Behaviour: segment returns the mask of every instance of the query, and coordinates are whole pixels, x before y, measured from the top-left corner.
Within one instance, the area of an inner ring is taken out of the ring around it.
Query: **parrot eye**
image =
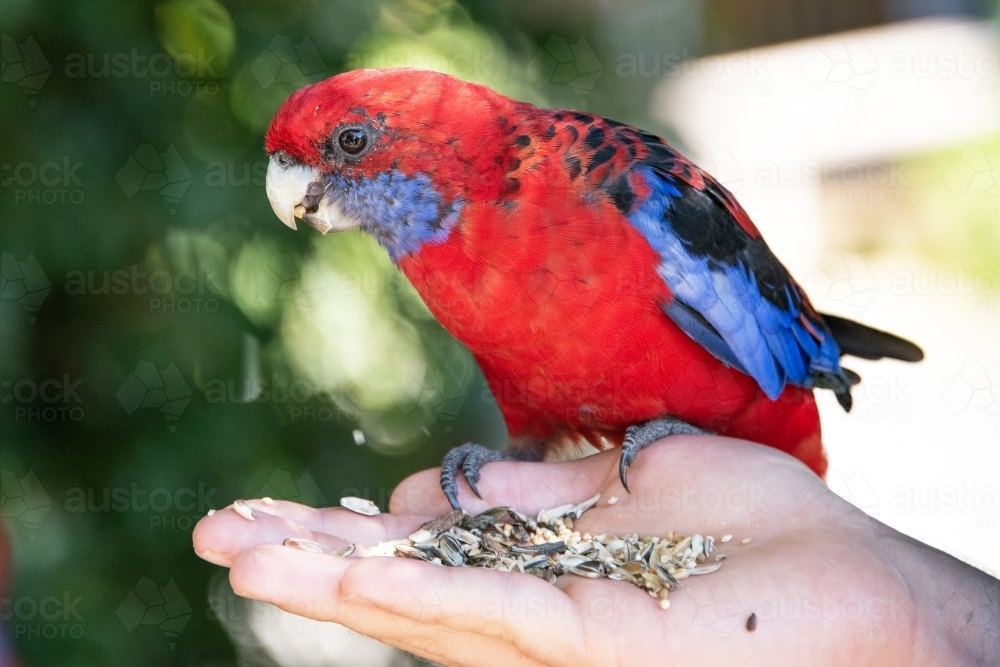
[[[367,137],[364,131],[359,128],[348,128],[340,132],[337,139],[339,147],[346,153],[353,155],[357,155],[363,151],[367,144]]]

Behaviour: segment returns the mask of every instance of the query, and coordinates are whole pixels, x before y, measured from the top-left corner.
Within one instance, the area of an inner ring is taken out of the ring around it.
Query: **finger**
[[[757,530],[773,529],[787,522],[786,517],[801,511],[803,500],[823,489],[822,482],[800,463],[776,449],[729,438],[714,436],[671,436],[644,449],[630,469],[631,494],[621,486],[617,472],[620,450],[615,449],[574,461],[559,463],[496,462],[485,465],[479,487],[484,499],[477,499],[463,482],[458,486],[461,506],[472,513],[500,505],[510,505],[527,514],[569,502],[580,502],[600,491],[602,501],[577,524],[581,531],[600,525],[602,531],[660,532],[667,517],[670,529],[688,533],[733,533],[740,527],[752,527]],[[451,510],[438,486],[438,469],[416,473],[398,486],[389,503],[393,512],[439,515]]]
[[[265,544],[280,544],[287,538],[302,538],[311,540],[332,549],[339,549],[350,543],[371,546],[383,541],[400,538],[414,532],[428,517],[400,516],[383,514],[373,517],[364,516],[341,508],[318,509],[286,501],[248,500],[248,504],[253,508],[255,519],[251,522],[228,507],[204,518],[196,526],[193,537],[196,554],[208,561],[228,568],[237,554],[248,549]]]
[[[243,551],[265,544],[281,544],[284,540],[292,538],[312,540],[330,551],[348,546],[350,542],[342,538],[313,530],[294,521],[256,510],[252,522],[229,507],[204,518],[198,522],[193,533],[193,542],[196,553],[202,558],[218,565],[229,567],[236,556]]]
[[[606,454],[574,461],[557,463],[515,462],[504,461],[489,463],[482,468],[482,476],[477,486],[483,498],[477,498],[463,479],[459,483],[459,501],[462,507],[473,514],[500,505],[511,505],[523,512],[532,513],[569,502],[579,502],[594,495],[606,481]],[[390,500],[390,512],[394,513],[439,516],[452,510],[440,487],[440,468],[418,472],[405,480],[395,490]]]
[[[351,559],[312,553],[281,547],[266,546],[245,552],[236,559],[230,572],[230,580],[234,590],[239,595],[273,604],[289,612],[322,621],[335,622],[365,635],[442,664],[509,667],[512,663],[530,665],[534,662],[506,642],[456,630],[441,624],[419,622],[387,613],[358,598],[344,594],[341,584],[344,574],[357,564],[370,561],[389,561],[394,559]]]
[[[361,559],[344,572],[339,588],[346,601],[362,601],[399,620],[402,628],[406,622],[439,626],[455,632],[475,635],[508,643],[520,653],[544,664],[567,664],[584,660],[582,643],[553,642],[551,638],[569,635],[584,637],[577,603],[556,587],[529,575],[470,568],[448,568],[405,559],[372,558]]]
[[[414,516],[407,513],[379,514],[373,517],[368,516],[339,507],[327,508],[314,508],[293,502],[278,500],[267,503],[261,500],[249,500],[248,502],[257,513],[264,512],[296,522],[312,530],[340,536],[358,544],[374,545],[379,542],[406,536],[415,531],[421,524],[437,515],[426,515]]]

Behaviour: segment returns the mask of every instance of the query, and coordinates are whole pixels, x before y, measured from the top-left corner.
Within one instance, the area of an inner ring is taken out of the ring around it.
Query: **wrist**
[[[986,573],[940,551],[887,528],[890,533],[882,538],[892,551],[892,562],[904,580],[912,597],[915,610],[913,628],[914,664],[928,667],[1000,664],[1000,581]]]

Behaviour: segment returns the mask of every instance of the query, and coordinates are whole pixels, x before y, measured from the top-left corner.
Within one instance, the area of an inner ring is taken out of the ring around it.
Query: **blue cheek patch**
[[[331,175],[327,196],[348,217],[359,221],[361,229],[375,237],[387,251],[394,262],[419,251],[424,244],[436,244],[444,241],[457,221],[463,201],[459,198],[447,205],[426,174],[407,176],[394,170],[371,178],[349,179],[337,174]]]

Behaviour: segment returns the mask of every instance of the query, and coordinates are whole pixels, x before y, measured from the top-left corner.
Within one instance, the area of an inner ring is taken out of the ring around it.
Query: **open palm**
[[[683,581],[666,610],[644,592],[625,582],[562,576],[554,586],[530,575],[464,568],[449,568],[407,559],[339,557],[279,546],[286,537],[308,538],[335,549],[351,541],[363,546],[406,536],[424,522],[451,509],[438,486],[437,470],[422,471],[402,482],[391,499],[391,513],[369,518],[340,509],[314,509],[293,503],[251,501],[258,518],[251,523],[230,509],[202,519],[195,532],[195,549],[203,558],[231,568],[230,579],[235,592],[314,619],[337,622],[366,635],[443,664],[509,667],[516,664],[623,667],[651,659],[654,664],[743,665],[887,665],[956,664],[953,639],[944,625],[924,621],[940,605],[924,596],[928,582],[973,591],[962,598],[975,603],[977,594],[996,603],[998,582],[884,526],[833,493],[801,463],[775,450],[741,441],[709,436],[675,436],[644,451],[630,471],[631,495],[618,483],[616,451],[564,463],[492,463],[484,471],[480,500],[464,489],[460,501],[470,513],[505,504],[529,514],[601,493],[601,501],[575,524],[580,532],[661,535],[671,532],[736,536],[716,549],[728,556],[719,572]],[[996,647],[988,636],[972,650],[986,656]],[[756,615],[756,630],[748,630],[749,615]],[[975,621],[989,634],[989,619]]]

